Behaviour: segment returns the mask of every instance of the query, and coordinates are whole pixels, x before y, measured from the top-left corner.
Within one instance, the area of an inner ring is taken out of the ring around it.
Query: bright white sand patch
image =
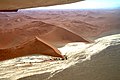
[[[15,59],[2,62],[0,62],[0,78],[7,78],[14,79],[14,80],[19,78],[32,75],[36,74],[40,74],[50,72],[51,74],[48,78],[44,79],[46,80],[50,78],[56,74],[57,73],[67,68],[68,68],[73,65],[75,66],[76,63],[82,63],[82,62],[87,60],[91,60],[91,56],[96,54],[102,51],[108,47],[109,46],[115,45],[119,45],[120,43],[120,34],[115,34],[117,35],[113,35],[105,37],[100,38],[96,40],[95,41],[95,42],[90,44],[80,43],[82,42],[76,43],[70,43],[61,48],[58,49],[63,53],[61,54],[66,55],[68,56],[68,60],[59,61],[55,61],[49,62],[50,61],[44,62],[41,63],[41,61],[45,59],[49,59],[51,57],[41,56],[30,56],[19,58],[17,58]]]

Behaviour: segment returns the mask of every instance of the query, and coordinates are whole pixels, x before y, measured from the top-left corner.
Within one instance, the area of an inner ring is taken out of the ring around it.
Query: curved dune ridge
[[[37,37],[34,37],[36,38],[32,40],[20,45],[13,47],[5,49],[0,49],[0,60],[2,61],[3,60],[12,59],[13,58],[25,56],[35,54],[47,55],[56,57],[60,57],[63,58],[62,54],[61,56],[59,49],[58,51],[57,48],[54,47],[49,44],[48,44],[44,41]]]
[[[28,24],[16,26],[15,24],[14,28],[10,27],[12,28],[1,29],[0,34],[0,54],[0,60],[5,60],[14,58],[19,57],[35,54],[47,55],[56,57],[60,57],[63,58],[63,57],[57,48],[58,47],[63,46],[69,42],[88,42],[86,43],[90,42],[86,40],[80,36],[66,29],[49,24],[39,21],[32,21],[28,22],[26,23]],[[15,21],[14,19],[13,21]]]
[[[22,21],[20,25],[13,20],[14,21],[10,20],[10,23],[8,20],[7,24],[8,23],[14,24],[14,27],[13,25],[9,27],[4,27],[6,26],[1,27],[0,34],[1,38],[0,39],[0,48],[6,48],[10,47],[15,46],[33,38],[36,36],[40,36],[38,37],[41,38],[47,42],[50,42],[56,46],[57,45],[53,43],[58,43],[68,41],[66,42],[71,41],[82,41],[87,42],[85,41],[89,42],[83,38],[82,37],[77,35],[72,32],[65,29],[61,28],[57,26],[42,22],[43,21],[33,21],[29,20],[29,22],[24,21],[24,25],[23,26]],[[74,37],[71,37],[71,35],[73,36],[74,34]],[[74,38],[75,37],[77,38]]]

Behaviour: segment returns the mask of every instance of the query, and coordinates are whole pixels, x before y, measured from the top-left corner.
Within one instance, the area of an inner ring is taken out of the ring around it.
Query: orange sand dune
[[[63,58],[63,57],[60,53],[58,49],[54,47],[49,44],[48,44],[44,41],[37,37],[36,36],[33,40],[26,42],[20,45],[16,46],[6,49],[0,49],[0,60],[5,60],[14,58],[19,57],[30,55],[35,54],[40,54],[52,56],[56,57],[60,57]]]
[[[59,57],[63,58],[63,56],[62,56],[57,48],[57,47],[62,46],[68,43],[69,42],[89,42],[80,36],[66,29],[53,25],[49,24],[39,21],[34,21],[32,20],[25,23],[25,21],[24,20],[24,25],[17,25],[17,24],[13,18],[13,22],[11,19],[10,22],[12,22],[11,25],[14,24],[14,26],[6,27],[6,29],[3,27],[0,32],[0,60],[4,60],[13,58],[18,57],[30,55],[35,54],[49,55],[50,56]],[[37,38],[34,37],[38,36],[37,37]]]
[[[43,36],[40,36],[42,39],[46,41],[47,40],[48,42],[48,39],[50,43],[55,46],[59,47],[60,46],[65,46],[63,45],[71,42],[84,42],[88,43],[91,42],[78,35],[66,29],[59,27],[58,27],[56,28],[51,32],[50,33]]]
[[[47,42],[48,42],[57,47],[58,45],[62,45],[63,43],[65,44],[69,42],[80,42],[78,41],[85,42],[90,42],[86,40],[80,36],[74,33],[63,28],[62,28],[49,24],[39,21],[30,21],[32,22],[28,22],[27,24],[19,26],[17,24],[12,27],[13,26],[9,26],[12,28],[7,27],[9,28],[4,27],[7,29],[1,29],[0,34],[0,48],[8,48],[13,47],[19,44],[23,44],[22,43],[31,39],[35,37],[36,36],[37,36],[42,39],[46,41]]]

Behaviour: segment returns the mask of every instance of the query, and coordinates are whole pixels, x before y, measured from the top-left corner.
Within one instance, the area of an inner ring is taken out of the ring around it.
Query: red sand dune
[[[18,57],[30,55],[35,54],[49,55],[50,56],[59,57],[63,58],[63,56],[62,56],[57,48],[58,46],[62,46],[69,42],[89,42],[80,36],[66,29],[53,25],[49,24],[40,21],[30,20],[32,19],[28,20],[29,19],[25,20],[25,19],[21,17],[18,18],[23,20],[19,20],[19,22],[16,22],[17,18],[15,16],[15,18],[10,20],[3,25],[0,30],[0,60],[4,60],[13,58]],[[10,25],[11,26],[6,25],[8,22]],[[20,23],[24,23],[25,24],[20,24]]]
[[[64,43],[73,42],[77,42],[79,41],[84,42],[88,42],[88,41],[78,35],[74,34],[74,33],[63,28],[62,28],[49,24],[39,21],[32,21],[24,25],[19,27],[19,26],[14,25],[12,29],[12,25],[11,28],[9,27],[6,29],[1,29],[0,34],[0,48],[9,48],[13,46],[15,46],[24,42],[28,40],[32,39],[36,36],[37,36],[42,39],[45,40],[45,41],[55,45],[55,46],[64,42]],[[55,44],[56,43],[58,44]]]
[[[64,57],[60,54],[59,50],[56,50],[58,49],[54,47],[49,44],[48,44],[44,41],[37,37],[36,36],[33,40],[29,41],[26,42],[20,45],[5,49],[0,49],[0,60],[5,60],[14,58],[24,56],[35,54],[40,54],[52,56],[57,57],[61,57],[62,58]]]
[[[58,46],[63,46],[65,44],[72,42],[84,42],[89,43],[89,41],[78,35],[70,31],[63,28],[58,27],[56,28],[51,32],[50,33],[45,35],[46,36],[41,36],[42,39],[46,41],[47,40],[49,40],[50,43],[55,46],[60,47]]]

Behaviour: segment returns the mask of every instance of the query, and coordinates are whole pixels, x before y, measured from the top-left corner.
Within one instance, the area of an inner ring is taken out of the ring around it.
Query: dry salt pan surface
[[[43,56],[39,55],[29,56],[17,58],[14,59],[1,62],[0,63],[0,80],[17,80],[17,79],[38,74],[50,73],[50,75],[49,76],[39,80],[48,80],[54,76],[58,73],[63,71],[71,66],[75,66],[77,62],[78,63],[82,63],[87,60],[91,60],[91,57],[96,54],[98,54],[105,49],[110,46],[119,45],[120,45],[120,34],[116,34],[114,35],[106,36],[95,40],[93,43],[88,44],[79,42],[71,43],[66,44],[64,47],[58,48],[61,52],[63,55],[67,55],[68,57],[68,59],[66,60],[62,60],[50,61],[48,60],[52,57]]]

